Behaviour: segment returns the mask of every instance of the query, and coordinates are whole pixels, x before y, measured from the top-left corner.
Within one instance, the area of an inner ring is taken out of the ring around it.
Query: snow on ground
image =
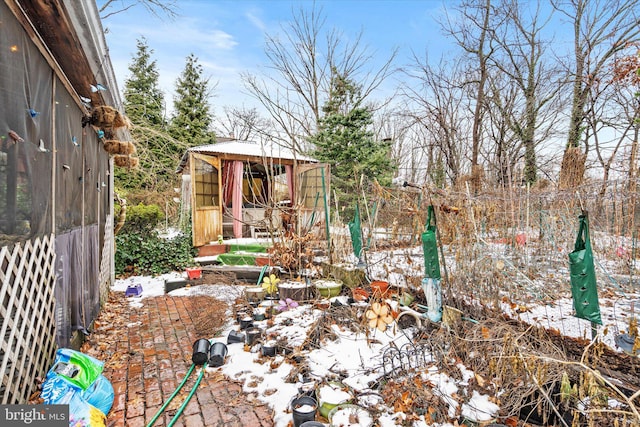
[[[362,397],[357,404],[382,411],[377,422],[382,427],[396,426],[396,420],[406,417],[401,413],[394,413],[370,387],[384,374],[382,353],[391,346],[401,347],[412,340],[412,329],[401,329],[394,323],[384,333],[374,329],[367,333],[355,332],[334,324],[331,329],[336,338],[305,354],[311,378],[318,381],[328,377],[334,377],[336,372],[346,373],[345,384]],[[295,383],[285,381],[294,368],[282,355],[263,357],[258,345],[247,351],[242,343],[228,344],[227,360],[220,368],[207,368],[221,371],[231,378],[243,381],[245,392],[252,393],[274,409],[276,427],[286,427],[291,420],[290,402],[303,385],[301,376]],[[525,304],[515,304],[506,298],[502,303],[503,312],[528,323],[559,330],[565,336],[591,338],[591,324],[587,321],[574,317],[568,277],[566,290],[552,289],[559,297],[549,299],[543,281],[533,282],[512,271],[515,282],[521,280],[533,295]],[[474,373],[460,364],[460,378],[454,379],[434,366],[428,366],[421,376],[431,383],[438,394],[449,406],[449,415],[453,419],[458,412],[470,420],[485,421],[493,419],[500,408],[489,397],[474,390],[462,404],[459,400],[460,390],[465,388]],[[407,249],[368,254],[369,277],[386,280],[399,286],[408,286],[407,277],[420,277],[423,271],[421,246]],[[611,349],[616,349],[614,338],[628,329],[629,321],[635,315],[634,308],[640,309],[640,293],[624,293],[621,289],[610,290],[599,299],[604,326],[598,329],[599,336]],[[256,326],[262,327],[267,335],[287,339],[291,346],[299,346],[304,342],[311,327],[324,312],[304,304],[274,316],[273,326],[267,326],[267,320],[255,322]],[[142,285],[142,296],[130,298],[132,307],[142,307],[145,298],[164,294],[164,282],[168,279],[186,278],[185,273],[173,273],[156,277],[139,276],[115,281],[113,291],[125,292],[128,286]],[[209,295],[228,302],[230,306],[242,293],[242,287],[213,284],[181,288],[169,293],[174,296]],[[229,321],[220,335],[213,340],[225,343],[230,331],[240,329],[229,310]],[[453,424],[428,424],[422,418],[412,424],[416,427],[433,426],[447,427]],[[493,248],[498,255],[488,253],[486,259],[493,262],[502,258],[500,254],[505,248]],[[254,243],[245,239],[236,243]]]

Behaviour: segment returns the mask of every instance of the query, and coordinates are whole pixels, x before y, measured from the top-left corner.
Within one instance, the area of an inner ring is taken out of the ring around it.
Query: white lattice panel
[[[0,354],[0,404],[25,403],[36,387],[35,381],[37,376],[44,376],[53,359],[56,347],[55,340],[54,290],[55,280],[54,264],[55,260],[55,248],[53,235],[17,244],[13,247],[0,247]]]
[[[112,271],[111,267],[113,258],[114,247],[113,224],[113,220],[112,215],[107,215],[105,226],[104,242],[102,250],[102,254],[100,264],[99,280],[100,288],[100,299],[102,305],[108,300],[109,291],[111,286],[112,275]]]

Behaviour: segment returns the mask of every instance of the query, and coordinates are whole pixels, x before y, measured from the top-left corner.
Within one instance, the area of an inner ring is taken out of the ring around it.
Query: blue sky
[[[274,35],[282,33],[282,26],[292,20],[292,11],[314,6],[312,1],[266,0],[178,0],[179,16],[173,20],[156,18],[139,5],[108,18],[103,22],[112,62],[120,90],[124,87],[124,81],[130,74],[128,68],[136,51],[136,40],[144,36],[153,53],[160,76],[160,83],[168,105],[172,104],[174,83],[184,67],[186,57],[191,53],[195,54],[211,82],[217,84],[211,104],[217,114],[226,105],[253,107],[257,104],[244,92],[240,78],[240,72],[260,73],[268,64],[264,54],[265,34]],[[341,31],[346,38],[353,38],[362,30],[363,41],[374,54],[373,62],[384,60],[396,46],[399,50],[396,65],[403,65],[409,62],[413,51],[423,55],[427,48],[430,56],[441,56],[445,40],[435,19],[442,12],[443,2],[438,0],[327,0],[315,2],[317,7],[321,7],[326,18],[325,29],[335,28]],[[105,1],[98,0],[99,7]]]

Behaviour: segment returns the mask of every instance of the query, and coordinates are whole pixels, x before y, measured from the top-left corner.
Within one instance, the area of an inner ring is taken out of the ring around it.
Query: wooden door
[[[198,247],[218,240],[218,236],[222,234],[222,206],[221,202],[222,196],[222,176],[219,158],[195,153],[190,153],[191,194],[193,237],[194,246]]]
[[[297,166],[295,183],[296,191],[296,202],[298,222],[298,226],[302,233],[308,232],[314,227],[321,227],[321,229],[313,230],[321,236],[325,234],[326,219],[325,218],[325,202],[327,213],[329,212],[330,202],[330,169],[328,164],[319,164],[303,164]]]

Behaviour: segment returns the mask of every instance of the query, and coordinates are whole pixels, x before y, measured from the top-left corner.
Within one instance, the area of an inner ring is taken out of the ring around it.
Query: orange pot
[[[361,287],[357,287],[352,289],[352,296],[355,301],[363,301],[367,300],[369,296],[369,292]]]
[[[389,283],[385,281],[372,281],[370,285],[372,290],[372,293],[374,297],[386,297],[387,294],[389,289]]]
[[[193,267],[189,268],[189,267],[184,270],[188,273],[187,274],[189,279],[200,279],[202,275],[202,271],[200,267]]]
[[[255,262],[256,266],[261,266],[272,265],[271,258],[269,257],[257,257],[259,256],[255,257]]]

